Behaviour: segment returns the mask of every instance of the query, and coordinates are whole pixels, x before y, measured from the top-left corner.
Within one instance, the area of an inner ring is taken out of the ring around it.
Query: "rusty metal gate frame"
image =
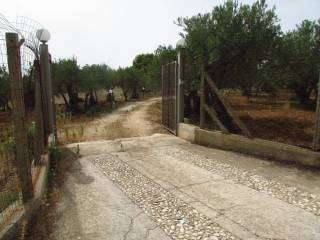
[[[177,90],[178,84],[177,85],[178,75],[178,65],[177,60],[173,62],[169,63],[162,66],[162,125],[169,131],[175,135],[177,135]]]

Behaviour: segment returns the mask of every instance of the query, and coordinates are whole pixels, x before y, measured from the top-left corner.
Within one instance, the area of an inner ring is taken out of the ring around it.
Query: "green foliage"
[[[227,0],[222,4],[214,7],[211,12],[178,19],[176,24],[182,27],[183,31],[182,36],[186,41],[185,57],[186,67],[184,73],[185,90],[196,98],[199,82],[199,70],[202,64],[220,88],[230,88],[241,89],[246,96],[250,97],[253,91],[262,91],[276,95],[277,89],[286,87],[294,91],[302,104],[309,104],[312,91],[317,91],[317,86],[320,63],[319,53],[320,49],[320,22],[304,21],[294,30],[287,33],[282,32],[275,9],[268,6],[265,0],[258,0],[251,4],[241,4],[236,0]],[[171,46],[159,46],[153,53],[141,54],[137,55],[133,62],[132,66],[114,70],[105,65],[87,65],[80,69],[75,59],[59,60],[53,64],[53,75],[55,91],[64,98],[69,111],[75,112],[79,111],[79,99],[78,95],[80,91],[86,94],[84,99],[85,109],[89,111],[89,115],[96,113],[91,107],[97,105],[98,101],[96,92],[101,89],[107,89],[118,86],[122,89],[125,99],[138,98],[142,87],[149,91],[159,91],[161,87],[161,65],[177,60],[177,50]],[[5,94],[0,91],[0,101]],[[5,84],[3,79],[0,79],[0,84]]]
[[[143,76],[141,71],[133,67],[127,67],[125,68],[119,68],[116,72],[115,77],[116,85],[118,85],[122,89],[126,102],[129,98],[129,94],[131,93],[135,98],[138,93],[138,89],[140,89],[143,85]]]
[[[80,111],[79,106],[79,99],[78,95],[80,88],[82,85],[82,80],[81,76],[80,69],[75,58],[69,59],[61,59],[57,61],[52,64],[52,75],[54,90],[55,94],[63,97],[66,106],[68,111],[71,111],[76,113]]]
[[[177,56],[177,51],[171,46],[159,46],[154,53],[146,54],[141,54],[136,57],[133,62],[133,67],[141,72],[141,84],[147,89],[155,92],[161,90],[161,66],[165,64],[176,60]]]
[[[1,142],[0,145],[0,151],[3,152],[7,152],[11,154],[15,154],[16,152],[16,147],[15,138],[12,136],[8,136],[10,135],[6,136],[5,141]]]
[[[11,190],[10,191],[6,191],[0,192],[0,200],[1,198],[0,205],[0,212],[4,211],[7,208],[13,203],[18,200],[19,200],[20,196],[20,195],[19,191],[15,191]]]
[[[84,66],[81,70],[81,74],[83,82],[82,83],[82,92],[86,92],[85,103],[85,108],[91,107],[98,104],[99,101],[96,92],[101,89],[107,89],[111,87],[114,83],[113,78],[113,72],[111,68],[104,64],[101,65],[95,64],[91,65],[88,65]]]
[[[52,67],[53,71],[53,82],[55,94],[60,96],[64,99],[67,110],[76,113],[80,112],[79,101],[80,101],[79,94],[80,92],[85,93],[85,97],[84,101],[85,105],[85,109],[93,105],[97,105],[99,100],[97,96],[97,91],[101,89],[107,89],[114,85],[114,71],[108,66],[104,64],[100,64],[86,65],[80,69],[75,58],[70,59],[61,59],[53,63]]]
[[[62,155],[61,151],[58,147],[54,146],[55,147],[50,147],[48,151],[48,156],[50,161],[52,165],[55,165],[57,161],[59,161],[61,159]]]
[[[16,155],[16,150],[17,150],[16,146],[16,142],[15,138],[13,134],[13,129],[9,129],[9,127],[8,126],[8,131],[5,135],[1,136],[3,137],[3,141],[0,144],[0,152],[4,152],[9,154],[10,155]],[[30,156],[31,159],[33,159],[35,155],[35,150],[34,146],[36,127],[35,122],[31,122],[27,127],[27,131],[28,145],[28,149]]]
[[[36,126],[35,122],[34,121],[30,123],[27,130],[27,134],[29,138],[33,139],[35,138]]]
[[[4,110],[10,109],[9,105],[10,95],[10,88],[9,75],[4,66],[0,66],[0,107],[3,111]]]
[[[304,20],[300,25],[298,25],[296,29],[285,34],[282,39],[280,59],[283,71],[282,78],[284,84],[295,92],[300,102],[305,105],[310,103],[310,95],[313,90],[317,91],[317,84],[319,77],[320,58],[319,33],[320,24],[313,21]]]
[[[197,65],[204,64],[219,87],[232,88],[240,88],[249,95],[253,88],[257,88],[263,80],[264,66],[272,60],[273,52],[277,47],[281,31],[274,8],[269,9],[264,0],[258,1],[251,5],[239,5],[237,1],[228,0],[222,5],[215,7],[211,13],[198,15],[190,18],[178,19],[178,23],[184,30],[186,34],[182,35],[186,38],[188,48],[187,52]]]

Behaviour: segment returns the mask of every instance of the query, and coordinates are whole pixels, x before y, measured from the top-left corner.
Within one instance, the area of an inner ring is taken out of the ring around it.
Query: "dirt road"
[[[136,103],[122,108],[110,119],[97,120],[98,129],[105,127],[103,123],[107,123],[117,135],[109,134],[109,140],[90,141],[67,145],[64,154],[65,158],[58,163],[56,182],[48,202],[48,207],[42,220],[38,220],[38,226],[48,225],[46,228],[36,228],[32,239],[92,239],[129,240],[152,239],[156,240],[177,239],[286,239],[320,239],[320,175],[318,171],[300,169],[293,165],[289,166],[234,153],[197,146],[170,135],[159,134],[151,135],[161,129],[157,121],[151,120],[150,107],[159,100],[154,99],[143,103]]]
[[[89,140],[110,140],[120,138],[124,138],[142,136],[149,136],[155,133],[160,132],[164,132],[161,127],[158,123],[154,121],[150,121],[150,114],[152,114],[152,109],[149,108],[161,101],[161,98],[153,98],[146,101],[140,102],[135,102],[127,103],[125,106],[121,107],[110,114],[104,115],[93,121],[84,126],[84,139]]]

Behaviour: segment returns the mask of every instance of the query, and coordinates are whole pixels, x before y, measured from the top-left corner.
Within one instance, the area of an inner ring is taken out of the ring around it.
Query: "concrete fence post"
[[[21,62],[20,47],[23,43],[23,40],[18,40],[18,34],[14,33],[6,33],[6,39],[8,62],[10,82],[11,94],[11,99],[13,110],[14,135],[15,139],[16,150],[17,170],[21,186],[23,201],[25,203],[29,201],[33,196],[33,190],[31,170],[31,162],[28,147],[28,140],[26,124],[26,118],[24,101],[23,94],[24,96],[23,86],[21,66]]]
[[[44,151],[44,145],[46,141],[45,138],[45,132],[43,116],[42,91],[41,85],[40,68],[40,63],[37,59],[34,62],[34,70],[35,92],[35,108],[36,122],[35,143],[35,161],[38,165],[40,163],[41,157]]]
[[[52,78],[52,58],[50,53],[49,55],[49,71],[50,75],[51,91],[52,99],[53,115],[53,133],[55,137],[55,142],[57,142],[57,130],[56,115],[56,111],[55,98],[53,93]]]
[[[178,97],[177,101],[178,103],[178,107],[177,111],[178,115],[177,122],[179,123],[184,122],[184,92],[185,92],[184,88],[184,84],[185,62],[185,48],[181,48],[179,51],[178,56]]]
[[[40,48],[40,58],[41,74],[42,82],[43,82],[45,86],[45,90],[46,94],[45,95],[47,103],[47,110],[48,124],[48,133],[55,133],[55,129],[54,122],[55,124],[54,117],[54,103],[52,91],[52,86],[51,71],[49,53],[48,49],[48,45],[45,43],[41,43]]]

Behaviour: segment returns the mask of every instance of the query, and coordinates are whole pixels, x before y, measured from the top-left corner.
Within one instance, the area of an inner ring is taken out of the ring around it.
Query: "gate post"
[[[33,190],[31,170],[31,162],[28,147],[28,138],[26,128],[26,118],[24,101],[23,96],[24,92],[23,89],[23,85],[21,67],[21,61],[20,48],[24,41],[18,39],[18,34],[14,33],[6,33],[6,38],[7,52],[9,72],[11,95],[11,99],[13,110],[14,135],[15,139],[16,150],[17,170],[21,186],[23,202],[26,203],[33,197]]]
[[[178,59],[178,75],[177,90],[178,88],[177,95],[177,123],[179,126],[179,123],[184,122],[184,87],[185,59],[185,49],[186,45],[185,43],[185,39],[180,39],[177,44],[177,48],[179,48]]]

